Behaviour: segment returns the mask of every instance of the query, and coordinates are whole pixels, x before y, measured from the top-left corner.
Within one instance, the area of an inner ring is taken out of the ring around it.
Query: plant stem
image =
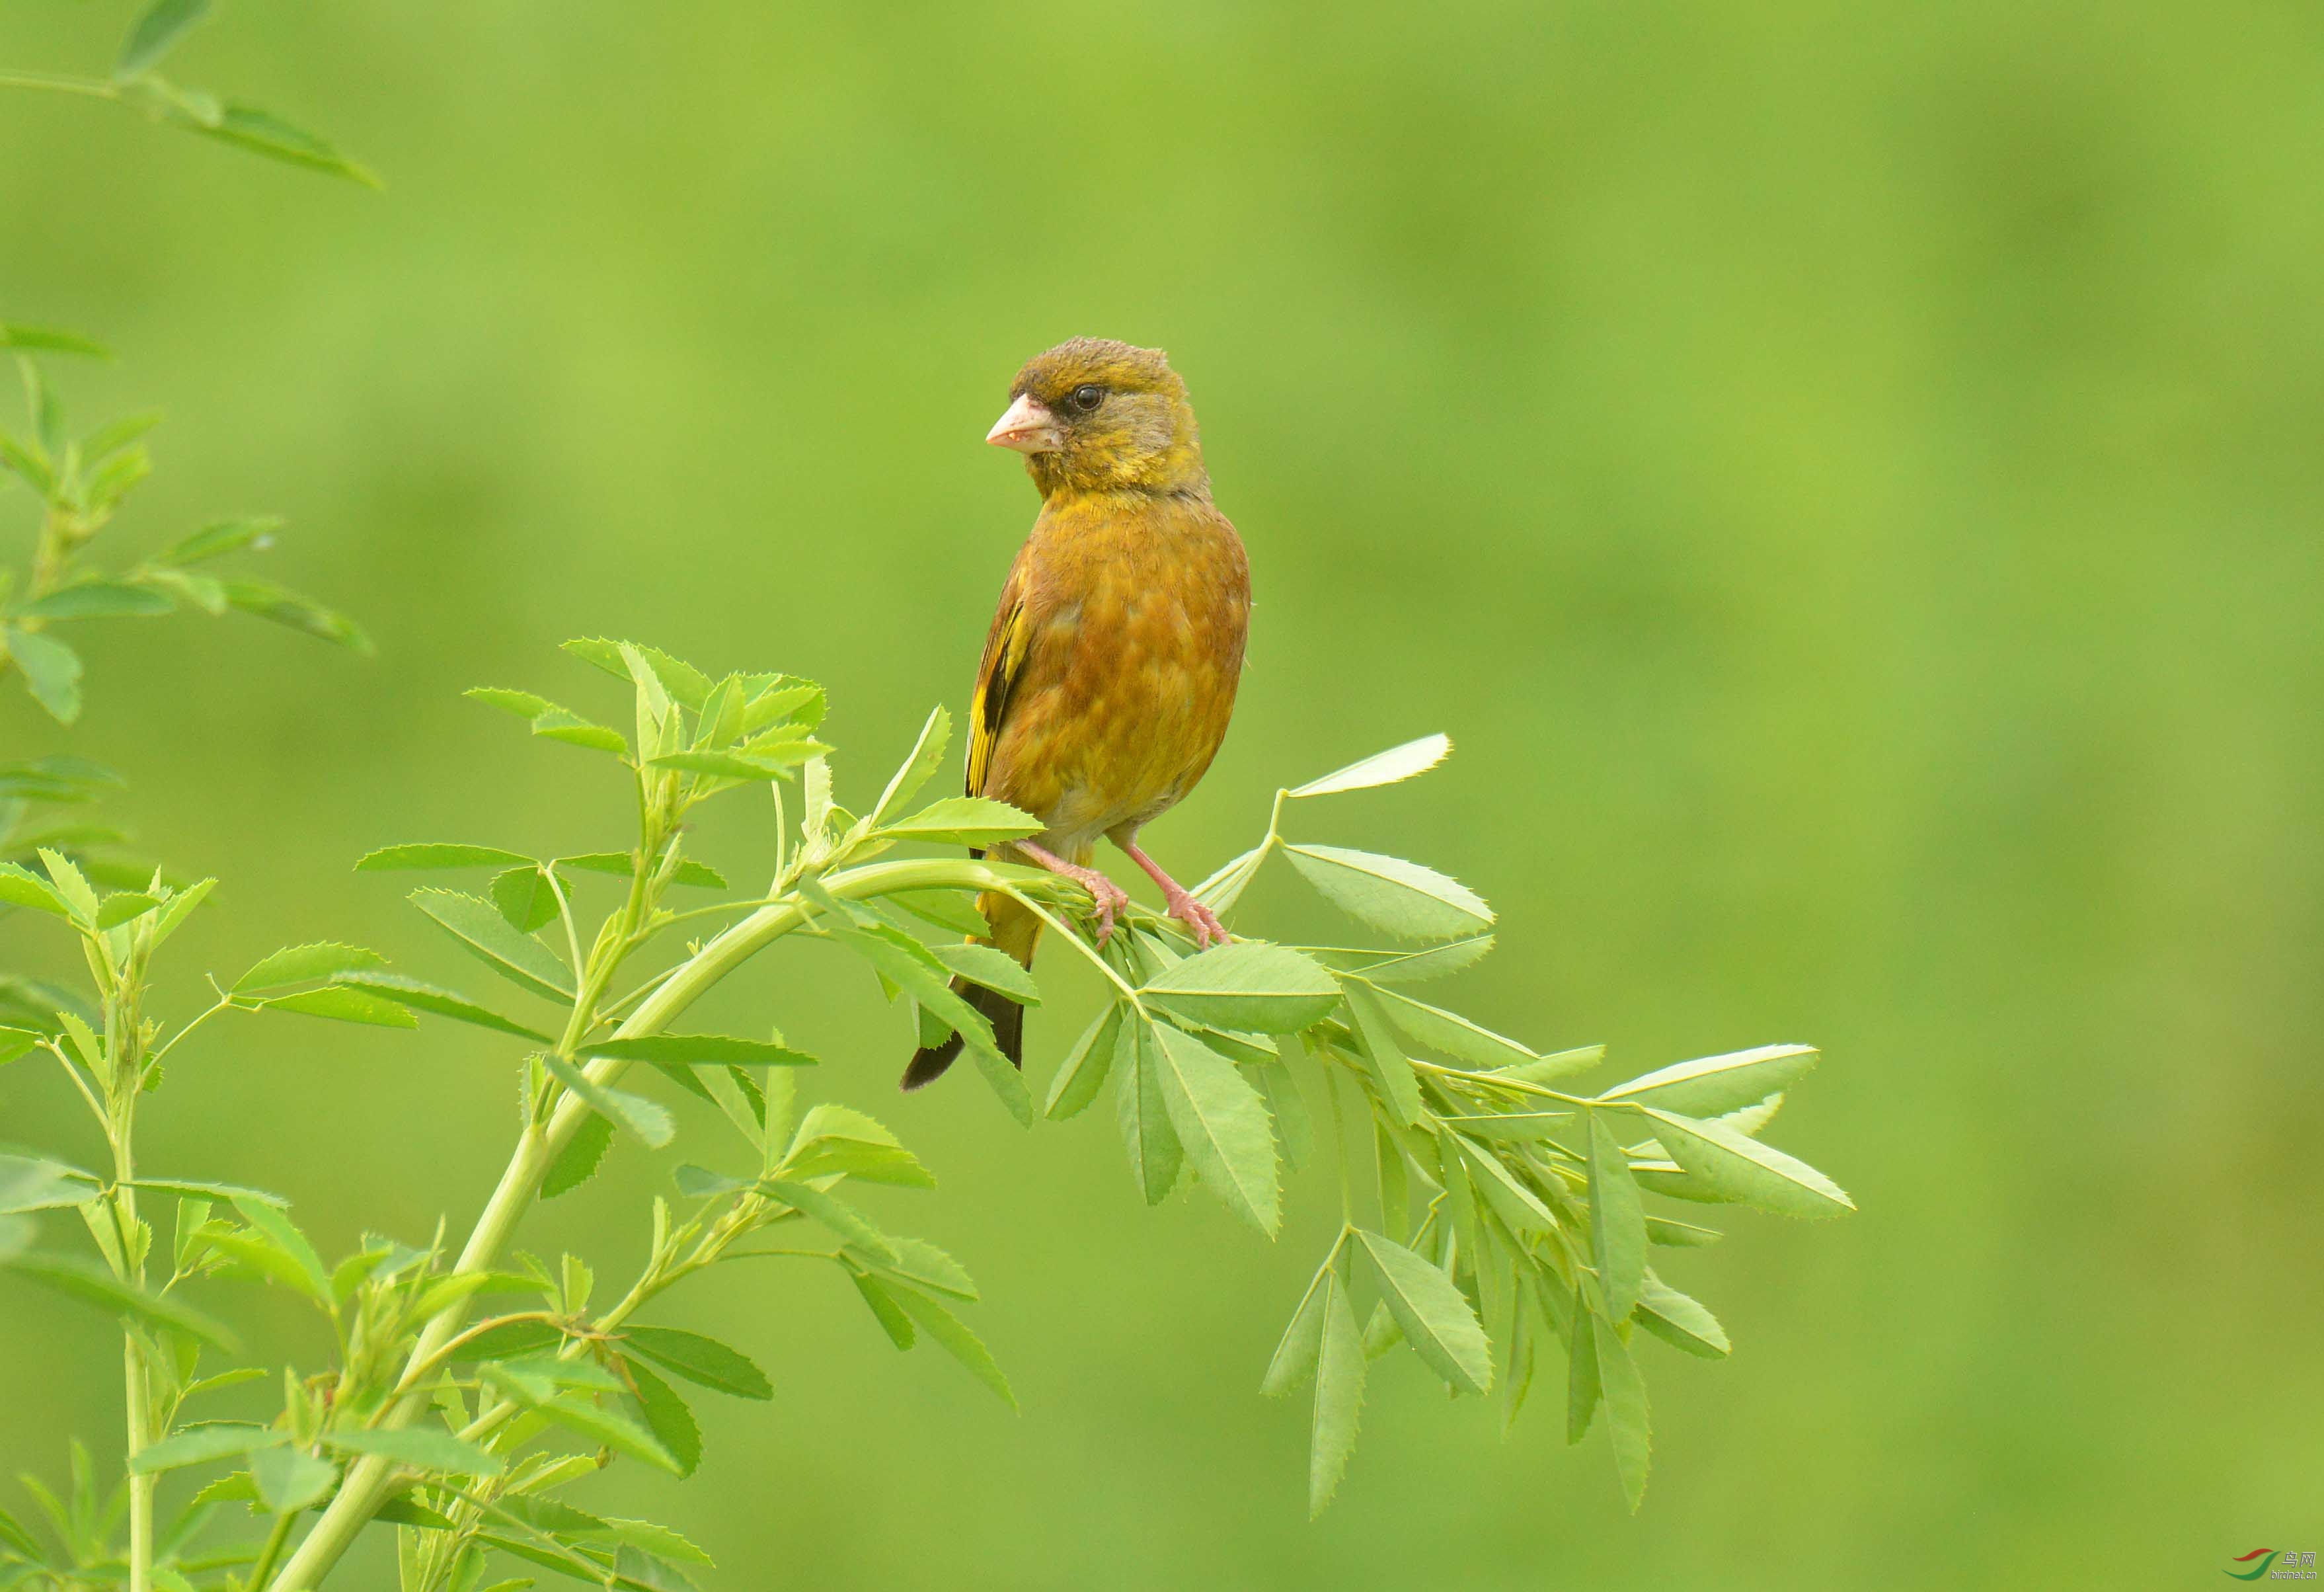
[[[114,1137],[115,1188],[113,1194],[127,1282],[141,1282],[143,1267],[133,1248],[137,1233],[132,1134],[135,1093],[133,1084],[120,1106]],[[151,1592],[153,1550],[153,1504],[157,1476],[132,1471],[129,1477],[129,1585],[132,1592]],[[144,1354],[134,1331],[124,1328],[124,1360],[126,1454],[134,1458],[150,1443],[151,1390]]]
[[[279,1559],[300,1512],[289,1511],[276,1515],[273,1525],[244,1583],[252,1587],[262,1586]]]
[[[793,897],[768,904],[718,935],[659,986],[616,1031],[617,1038],[659,1033],[704,994],[759,950],[802,925],[810,912],[807,902]],[[456,1271],[484,1271],[493,1265],[534,1198],[548,1167],[591,1113],[586,1102],[569,1093],[559,1101],[547,1125],[529,1125],[460,1254]],[[367,1456],[350,1466],[329,1505],[272,1583],[273,1592],[311,1592],[341,1558],[383,1502],[397,1473],[393,1461]],[[840,899],[869,899],[899,891],[933,888],[997,889],[1004,876],[982,864],[964,859],[937,858],[871,864],[824,878],[823,888]],[[390,1429],[406,1426],[426,1408],[427,1397],[413,1370],[429,1361],[460,1331],[469,1302],[463,1300],[437,1315],[422,1328],[393,1397],[374,1425]],[[611,1086],[632,1063],[599,1057],[584,1069],[593,1083]]]
[[[0,88],[14,88],[65,93],[102,99],[119,99],[120,92],[116,85],[108,81],[26,71],[0,71]]]

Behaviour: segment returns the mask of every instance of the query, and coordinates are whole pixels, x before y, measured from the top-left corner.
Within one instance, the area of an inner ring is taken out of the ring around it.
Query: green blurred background
[[[1166,345],[1193,387],[1218,491],[1250,543],[1259,607],[1236,729],[1204,787],[1152,838],[1191,876],[1250,842],[1275,787],[1434,728],[1459,751],[1425,782],[1302,813],[1305,835],[1416,855],[1478,885],[1502,912],[1502,950],[1446,995],[1543,1048],[1607,1040],[1615,1072],[1776,1039],[1827,1048],[1770,1135],[1833,1173],[1864,1208],[1840,1225],[1757,1219],[1670,1268],[1737,1338],[1723,1366],[1647,1348],[1658,1460],[1644,1512],[1626,1513],[1600,1434],[1569,1450],[1544,1399],[1508,1438],[1402,1356],[1379,1366],[1340,1501],[1305,1520],[1304,1412],[1255,1385],[1337,1209],[1327,1174],[1301,1181],[1273,1246],[1200,1196],[1145,1208],[1106,1113],[1023,1134],[972,1079],[899,1100],[902,1022],[811,948],[784,951],[717,997],[723,1022],[782,1024],[830,1063],[809,1084],[888,1120],[945,1180],[879,1212],[961,1255],[986,1290],[974,1318],[1017,1382],[1021,1418],[927,1353],[899,1359],[836,1278],[745,1269],[677,1299],[668,1318],[733,1338],[775,1375],[773,1409],[702,1398],[703,1474],[609,1482],[713,1547],[729,1588],[2210,1585],[2231,1552],[2319,1544],[2319,783],[2324,20],[2298,5],[1472,4],[1337,6],[231,5],[184,46],[171,73],[318,125],[388,178],[375,196],[64,99],[0,97],[0,312],[98,336],[120,362],[55,368],[80,418],[161,403],[160,471],[112,535],[144,547],[228,510],[290,516],[270,572],[350,608],[381,643],[370,662],[241,621],[88,627],[90,712],[70,735],[0,691],[5,744],[114,764],[150,850],[226,883],[178,958],[180,1001],[281,942],[347,937],[476,993],[488,980],[352,858],[423,838],[563,852],[622,845],[622,793],[588,754],[538,742],[456,692],[491,682],[619,715],[612,686],[553,644],[586,633],[647,639],[712,668],[786,668],[830,683],[844,799],[882,778],[933,701],[962,708],[998,580],[1036,505],[1016,463],[979,442],[1025,356],[1075,332]],[[384,1035],[285,1019],[203,1041],[145,1116],[147,1165],[283,1188],[330,1245],[472,1217],[512,1131],[508,1051],[469,1030]],[[0,1287],[0,1472],[60,1469],[69,1430],[114,1457],[119,1350],[94,1314]],[[630,1263],[667,1163],[632,1148],[527,1231]],[[10,0],[7,65],[102,69],[126,10]],[[27,1066],[0,1078],[0,1137],[87,1150],[60,1082]],[[1030,1049],[1043,1077],[1095,997],[1053,954]],[[747,876],[764,865],[761,811],[736,806],[703,846]],[[253,1301],[269,1352],[314,1368],[320,1347],[289,1303]],[[1287,935],[1323,922],[1278,879],[1240,921]],[[378,1541],[349,1586],[389,1584]]]

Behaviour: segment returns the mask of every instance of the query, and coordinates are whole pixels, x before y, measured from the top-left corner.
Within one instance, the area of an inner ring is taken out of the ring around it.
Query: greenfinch
[[[1138,845],[1139,828],[1182,800],[1206,773],[1228,730],[1244,656],[1250,605],[1248,559],[1234,527],[1214,504],[1187,390],[1161,351],[1079,337],[1034,357],[1015,378],[1007,409],[985,440],[1022,455],[1043,506],[1005,581],[973,689],[966,792],[1019,807],[1046,826],[1032,838],[995,848],[996,858],[1048,868],[1085,887],[1102,946],[1129,896],[1092,862],[1099,838],[1111,838],[1161,890],[1168,913],[1185,927],[1198,951],[1228,938],[1219,921]],[[991,943],[1029,968],[1042,928],[1039,918],[1013,901],[990,894],[979,899]],[[1001,994],[955,979],[954,988],[991,1023],[999,1048],[1021,1068],[1022,1008]],[[963,1044],[957,1033],[913,1055],[902,1088],[915,1089],[944,1073]]]

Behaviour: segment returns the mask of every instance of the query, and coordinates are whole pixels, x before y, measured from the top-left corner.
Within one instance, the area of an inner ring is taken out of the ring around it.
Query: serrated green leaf
[[[512,929],[492,904],[470,894],[430,887],[411,892],[411,902],[496,972],[530,992],[554,1001],[569,1002],[573,999],[572,975],[563,963],[537,940]]]
[[[1357,973],[1377,986],[1426,982],[1462,970],[1482,959],[1495,946],[1495,937],[1487,932],[1408,952],[1386,952],[1367,949],[1340,948],[1302,948],[1332,970]]]
[[[1320,1514],[1335,1492],[1354,1444],[1364,1391],[1366,1363],[1361,1336],[1346,1288],[1335,1271],[1327,1273],[1311,1437],[1309,1494],[1311,1518]]]
[[[950,931],[971,936],[988,937],[991,930],[974,905],[973,896],[947,890],[895,892],[881,898],[884,905],[900,908],[927,922]]]
[[[410,1029],[418,1027],[417,1020],[401,1004],[351,984],[338,984],[251,1003],[256,1006],[339,1021],[386,1027]]]
[[[1577,1444],[1587,1432],[1601,1396],[1600,1365],[1594,1340],[1600,1331],[1611,1331],[1597,1322],[1577,1292],[1571,1296],[1566,1331],[1569,1377],[1566,1432],[1568,1444]]]
[[[502,688],[475,687],[463,691],[465,696],[529,720],[554,708],[555,705],[546,699],[529,692]]]
[[[1164,1106],[1177,1139],[1204,1186],[1259,1230],[1272,1237],[1280,1223],[1280,1205],[1277,1158],[1270,1122],[1262,1098],[1234,1065],[1190,1036],[1167,1025],[1152,1025],[1147,1038]]]
[[[1111,1069],[1125,1007],[1117,1001],[1105,1006],[1075,1042],[1053,1079],[1045,1106],[1045,1115],[1051,1120],[1064,1120],[1077,1115],[1097,1097]]]
[[[914,1345],[917,1334],[911,1319],[881,1282],[862,1270],[850,1268],[846,1273],[877,1321],[899,1351],[908,1351]]]
[[[23,1277],[120,1317],[195,1337],[231,1354],[239,1347],[231,1331],[221,1323],[171,1297],[152,1294],[116,1278],[102,1265],[77,1257],[20,1252],[0,1263]]]
[[[158,949],[207,898],[216,885],[215,878],[204,878],[172,892],[163,906],[152,931],[151,945]]]
[[[1264,1098],[1274,1125],[1286,1167],[1294,1171],[1301,1170],[1312,1156],[1315,1143],[1315,1128],[1307,1103],[1289,1067],[1278,1060],[1256,1064],[1250,1074]]]
[[[289,1447],[270,1449],[253,1455],[249,1469],[263,1505],[274,1513],[290,1513],[304,1510],[327,1495],[339,1476],[337,1468],[327,1461]]]
[[[556,1349],[564,1343],[564,1334],[552,1323],[535,1321],[506,1321],[492,1325],[462,1343],[453,1355],[456,1363],[486,1363],[515,1360]]]
[[[1424,1112],[1417,1079],[1397,1039],[1376,991],[1361,981],[1351,979],[1342,983],[1361,1056],[1391,1119],[1401,1126],[1419,1123]]]
[[[533,736],[604,753],[618,758],[626,758],[630,751],[629,743],[615,730],[552,705],[533,717],[530,727]]]
[[[887,823],[876,832],[884,838],[985,847],[1038,835],[1047,826],[1040,820],[1008,804],[982,798],[964,796],[943,799],[910,815]]]
[[[869,815],[869,828],[878,829],[910,801],[941,764],[949,739],[951,724],[949,713],[939,705],[928,716],[912,750],[892,776]]]
[[[981,1338],[943,1303],[914,1289],[898,1286],[888,1291],[918,1327],[1014,1410],[1019,1406],[1009,1381]]]
[[[1126,1020],[1119,1032],[1114,1069],[1119,1119],[1133,1170],[1148,1204],[1158,1205],[1175,1185],[1184,1162],[1184,1152],[1169,1118],[1153,1053],[1152,1024]]]
[[[851,925],[835,924],[825,930],[828,938],[863,957],[876,971],[909,995],[915,1002],[962,1036],[968,1054],[1007,1109],[1022,1125],[1030,1126],[1034,1116],[1030,1096],[1020,1073],[997,1046],[990,1022],[949,987],[950,971],[917,939],[882,921]]]
[[[1749,1106],[1794,1084],[1817,1063],[1818,1051],[1805,1045],[1770,1045],[1729,1054],[1676,1063],[1605,1090],[1600,1098],[1652,1106],[1687,1117],[1709,1118]]]
[[[336,978],[340,975],[384,967],[386,959],[377,953],[360,947],[327,942],[286,948],[268,956],[247,970],[232,986],[230,994],[244,995],[308,981]]]
[[[119,893],[107,897],[100,905],[97,919],[97,927],[104,930],[120,927],[155,910],[161,903],[154,896],[139,892]]]
[[[1323,1344],[1332,1272],[1329,1265],[1318,1271],[1298,1304],[1273,1355],[1259,1390],[1266,1396],[1280,1396],[1307,1379],[1316,1369]]]
[[[549,1073],[596,1112],[632,1132],[652,1149],[666,1146],[675,1135],[675,1125],[668,1111],[653,1099],[601,1084],[588,1078],[582,1069],[549,1052],[540,1058]]]
[[[593,1113],[586,1118],[553,1160],[542,1180],[540,1199],[553,1199],[585,1183],[596,1171],[613,1139],[613,1125],[609,1118]]]
[[[766,1181],[762,1186],[766,1193],[813,1218],[845,1242],[862,1250],[891,1266],[902,1258],[894,1243],[860,1211],[839,1197],[807,1183],[778,1179]]]
[[[1028,971],[1007,954],[987,944],[964,943],[931,946],[932,954],[955,975],[970,983],[1000,992],[1020,1005],[1036,1006],[1040,1004],[1039,991]]]
[[[633,1387],[637,1406],[652,1438],[669,1453],[680,1477],[690,1476],[698,1467],[703,1451],[698,1424],[683,1397],[634,1356],[623,1360],[623,1368]]]
[[[1239,900],[1271,848],[1271,841],[1241,854],[1222,865],[1189,892],[1194,897],[1222,915],[1230,912]]]
[[[557,891],[538,866],[529,864],[495,875],[488,885],[492,901],[504,920],[521,933],[530,935],[558,919],[559,912]]]
[[[1649,1270],[1645,1276],[1635,1318],[1637,1326],[1686,1353],[1706,1359],[1724,1358],[1732,1347],[1723,1328],[1713,1314],[1692,1298],[1666,1285]]]
[[[367,854],[355,864],[355,872],[371,872],[454,869],[475,867],[504,868],[532,865],[533,859],[501,848],[461,844],[423,843],[387,847]],[[628,872],[626,856],[622,871]]]
[[[1273,1033],[1295,1033],[1329,1014],[1339,1004],[1341,990],[1330,974],[1311,958],[1289,948],[1250,940],[1239,940],[1181,959],[1148,980],[1140,993],[1163,1009],[1225,1029]]]
[[[1327,900],[1370,925],[1406,939],[1442,939],[1475,934],[1491,926],[1495,914],[1480,898],[1444,874],[1403,859],[1335,847],[1287,845],[1282,849],[1296,869]]]
[[[530,1406],[542,1416],[599,1444],[643,1461],[680,1477],[689,1473],[657,1433],[624,1416],[596,1405],[583,1395],[568,1394]]]
[[[974,1302],[981,1295],[969,1273],[952,1255],[927,1241],[908,1237],[894,1237],[890,1240],[898,1258],[886,1262],[866,1251],[851,1251],[858,1261],[928,1290]]]
[[[1505,1142],[1539,1142],[1572,1121],[1572,1112],[1521,1112],[1468,1115],[1444,1118],[1462,1134],[1475,1139]]]
[[[1413,1252],[1379,1235],[1359,1228],[1353,1233],[1360,1251],[1370,1263],[1384,1300],[1416,1353],[1449,1385],[1462,1391],[1484,1393],[1492,1384],[1491,1347],[1467,1300],[1444,1273]]]
[[[338,976],[336,984],[373,992],[404,1007],[447,1017],[485,1029],[523,1037],[545,1044],[550,1042],[549,1035],[495,1014],[453,992],[401,976],[376,971],[359,971]]]
[[[132,1474],[151,1475],[225,1458],[233,1458],[289,1443],[289,1432],[273,1427],[235,1422],[218,1422],[191,1426],[147,1445],[128,1458],[127,1468]]]
[[[1552,1234],[1557,1231],[1556,1217],[1533,1191],[1523,1185],[1489,1150],[1462,1141],[1457,1134],[1447,1134],[1448,1146],[1458,1151],[1462,1162],[1489,1207],[1514,1231]]]
[[[1610,1327],[1600,1322],[1592,1334],[1612,1449],[1628,1504],[1634,1513],[1642,1501],[1650,1465],[1650,1429],[1646,1385],[1626,1343]]]
[[[1486,1029],[1462,1015],[1416,1001],[1397,991],[1373,986],[1373,993],[1393,1024],[1414,1042],[1474,1067],[1495,1069],[1527,1064],[1539,1059],[1526,1046]]]
[[[1724,1236],[1720,1231],[1673,1220],[1649,1214],[1646,1220],[1648,1240],[1654,1245],[1675,1247],[1702,1247],[1717,1242]]]
[[[82,704],[80,683],[84,668],[78,654],[67,643],[49,634],[9,627],[0,633],[9,654],[16,661],[30,695],[55,719],[69,726],[78,718]]]
[[[901,1147],[891,1132],[867,1115],[844,1106],[826,1104],[816,1106],[803,1121],[783,1165],[786,1175],[796,1180],[837,1174],[872,1182],[918,1188],[934,1188],[936,1180],[911,1153]]]
[[[586,1055],[680,1066],[732,1065],[748,1067],[794,1067],[816,1065],[816,1058],[784,1046],[731,1036],[702,1034],[662,1034],[610,1038],[585,1043],[580,1049]]]
[[[12,863],[0,863],[0,902],[29,908],[69,920],[72,914],[67,903],[46,879],[30,870]]]
[[[649,759],[647,766],[746,782],[762,782],[775,778],[823,748],[802,741],[798,756],[747,756],[733,752],[678,752]]]
[[[1646,1111],[1649,1131],[1692,1180],[1716,1193],[1777,1214],[1827,1217],[1855,1210],[1853,1202],[1840,1187],[1812,1166],[1719,1123],[1695,1120],[1649,1106]]]
[[[232,1202],[242,1219],[290,1257],[296,1266],[296,1277],[306,1291],[327,1310],[334,1302],[330,1276],[308,1237],[292,1223],[281,1203],[270,1199],[235,1196]]]
[[[602,1524],[604,1532],[617,1541],[649,1550],[666,1560],[709,1567],[715,1563],[710,1555],[673,1529],[650,1522],[608,1516]]]
[[[761,1401],[772,1399],[774,1390],[762,1371],[742,1354],[707,1337],[674,1328],[656,1327],[633,1327],[627,1328],[622,1338],[625,1348],[691,1382],[739,1397]]]
[[[1591,1112],[1587,1162],[1592,1256],[1606,1299],[1609,1319],[1626,1320],[1637,1302],[1644,1277],[1646,1240],[1644,1208],[1622,1148],[1601,1113]]]
[[[51,882],[78,922],[92,925],[98,907],[97,894],[82,873],[72,861],[51,848],[43,847],[37,852]]]
[[[195,1198],[235,1200],[247,1199],[286,1208],[290,1202],[284,1197],[266,1190],[220,1182],[149,1177],[133,1180],[133,1187],[174,1193]]]
[[[1533,1061],[1496,1069],[1509,1079],[1546,1085],[1598,1065],[1604,1060],[1605,1046],[1601,1044],[1576,1048],[1543,1056]]]
[[[1437,733],[1381,752],[1286,791],[1290,798],[1303,798],[1385,785],[1408,780],[1436,766],[1452,751],[1450,737]]]
[[[742,734],[753,735],[787,720],[810,729],[823,719],[826,707],[825,693],[821,686],[781,675],[765,677],[765,682],[746,702]]]
[[[319,1440],[335,1451],[380,1458],[428,1473],[489,1476],[500,1475],[504,1467],[502,1460],[478,1446],[443,1430],[422,1427],[389,1430],[347,1430],[326,1431]]]

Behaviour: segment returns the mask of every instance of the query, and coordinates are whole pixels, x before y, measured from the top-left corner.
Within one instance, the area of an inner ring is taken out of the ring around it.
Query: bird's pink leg
[[[1124,890],[1099,870],[1070,863],[1028,841],[1017,841],[1014,847],[1040,866],[1072,880],[1083,886],[1092,896],[1100,925],[1095,941],[1102,949],[1113,930],[1115,914],[1128,906],[1130,898]]]
[[[1231,937],[1214,912],[1183,888],[1132,840],[1120,840],[1121,848],[1163,891],[1168,915],[1184,924],[1192,932],[1198,952],[1214,943],[1226,944]]]

